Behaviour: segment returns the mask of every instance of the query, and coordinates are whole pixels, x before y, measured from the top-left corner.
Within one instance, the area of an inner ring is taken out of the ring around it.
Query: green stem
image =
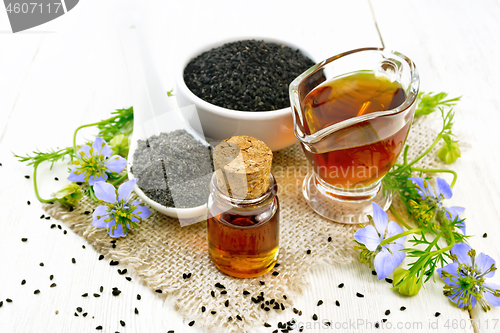
[[[455,184],[458,176],[457,173],[455,171],[448,169],[434,169],[416,168],[412,168],[412,171],[416,171],[430,173],[449,173],[453,174],[454,177],[452,182],[450,185],[450,186],[452,189]]]
[[[112,182],[110,183],[116,187],[115,185],[119,183],[125,179],[127,176],[128,178],[128,173],[125,173],[125,174],[121,176]]]
[[[88,127],[96,126],[100,124],[103,121],[95,123],[83,125],[77,128],[74,133],[73,140],[73,148],[75,156],[79,159],[79,156],[77,156],[76,141],[77,134],[80,129]]]
[[[38,191],[37,186],[37,171],[38,165],[42,162],[36,162],[34,165],[34,169],[33,178],[34,188],[35,194],[38,200],[43,203],[48,203],[53,202],[57,200],[57,198],[45,199],[41,198]]]
[[[386,245],[387,244],[395,240],[407,235],[415,233],[419,233],[424,230],[420,228],[416,228],[414,229],[410,229],[408,230],[393,236],[389,238],[383,240],[380,244],[380,246]]]
[[[409,168],[413,165],[419,161],[429,153],[441,139],[442,138],[442,134],[440,133],[436,138],[432,144],[419,156],[408,164],[407,164],[396,171],[401,172]]]
[[[391,205],[390,208],[390,210],[394,216],[395,216],[399,223],[403,225],[406,229],[411,229],[411,228],[402,218],[393,205]]]
[[[97,202],[100,200],[95,196],[94,190],[93,192],[93,188],[94,187],[90,186],[88,188],[88,193],[91,199],[92,199]]]

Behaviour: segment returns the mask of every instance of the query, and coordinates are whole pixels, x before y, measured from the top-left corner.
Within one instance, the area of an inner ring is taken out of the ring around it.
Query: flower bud
[[[422,284],[422,280],[415,276],[409,276],[410,273],[409,270],[401,268],[396,268],[393,273],[393,289],[397,289],[400,294],[407,296],[413,296],[417,295],[421,288]]]
[[[74,207],[79,201],[82,197],[82,193],[80,188],[77,184],[71,183],[57,192],[56,193],[55,195],[58,200],[59,203],[64,206],[69,208],[70,207]]]
[[[444,144],[438,151],[438,156],[440,160],[447,164],[450,164],[454,162],[461,156],[461,152],[459,146],[457,142],[452,141]]]
[[[130,139],[126,136],[122,134],[119,134],[112,138],[110,142],[110,146],[114,153],[119,155],[127,159],[130,146]]]

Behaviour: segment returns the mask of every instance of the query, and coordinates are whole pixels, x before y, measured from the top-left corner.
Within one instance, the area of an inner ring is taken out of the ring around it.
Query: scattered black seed
[[[217,314],[215,313],[217,312],[212,310],[211,313],[213,315]]]
[[[130,277],[126,277],[124,278],[128,281],[131,281],[133,279]]]
[[[119,261],[117,261],[111,260],[110,262],[110,266],[115,266],[119,264]]]
[[[302,315],[302,311],[300,310],[298,313],[299,317],[300,316]]]
[[[104,289],[103,286],[100,286],[100,292],[102,293]]]
[[[377,275],[377,272],[373,270],[372,271],[372,275]]]
[[[29,200],[27,201],[27,205],[30,205],[31,204]]]
[[[271,310],[270,309],[269,307],[268,307],[264,307],[264,309],[266,312]]]
[[[100,254],[102,255],[99,255],[98,260],[100,260],[104,259],[104,255]]]
[[[263,302],[260,307],[262,309],[264,309],[265,305]]]
[[[84,293],[83,295],[82,293],[82,297],[87,297],[88,295],[88,293]]]
[[[98,326],[97,325],[96,330],[102,330],[102,326]]]
[[[317,306],[319,306],[323,304],[323,301],[321,300],[319,300],[317,304]]]
[[[29,175],[25,175],[25,178],[28,179],[31,177]]]
[[[332,237],[328,237],[327,241],[328,239],[328,242],[330,242],[332,241]]]
[[[127,269],[126,268],[122,270],[118,269],[118,273],[121,275],[123,275],[127,273]]]
[[[57,286],[56,283],[53,283],[49,286],[52,288],[56,287]]]
[[[274,276],[280,275],[279,274],[279,272],[275,271],[271,274]]]
[[[283,297],[286,301],[287,297],[286,294],[285,296],[284,294]]]
[[[234,319],[231,317],[232,316],[228,317],[228,321],[232,321]]]
[[[440,312],[436,312],[435,315],[435,317],[439,317],[441,313]]]
[[[253,297],[251,298],[252,302],[256,303],[256,304],[260,302],[260,300]]]
[[[115,244],[116,242],[116,240],[111,240],[110,243]]]
[[[312,317],[313,320],[316,321],[318,320],[318,317],[315,313]]]
[[[380,326],[378,322],[377,323],[376,322],[374,326],[376,327],[374,328],[379,328]]]
[[[121,291],[117,289],[113,289],[112,291],[112,295],[115,296],[119,296],[121,292]]]
[[[210,296],[215,297],[215,293],[212,289],[211,294],[212,295]]]
[[[274,304],[275,300],[273,298],[270,302],[270,304]]]
[[[43,213],[40,217],[40,219],[44,219],[45,215]]]
[[[259,281],[260,285],[265,285],[265,282],[263,281]]]
[[[64,230],[63,233],[65,236],[67,234],[67,230]]]
[[[125,323],[123,320],[120,320],[120,323],[122,327],[125,327],[126,324]]]
[[[192,276],[192,273],[189,273],[186,275],[188,279],[189,278]]]
[[[112,244],[112,247],[113,249],[116,248],[116,244]]]
[[[264,324],[265,327],[270,327],[273,325],[271,325],[266,322]]]
[[[328,327],[332,324],[331,323],[327,321],[328,322],[323,323],[326,324],[324,325]]]
[[[311,254],[311,250],[309,248],[306,252],[308,255]]]
[[[386,317],[387,316],[390,314],[390,310],[386,310],[385,313]]]
[[[82,245],[82,249],[85,249],[86,248],[85,245]]]
[[[251,293],[245,290],[243,291],[243,295],[245,295],[245,296],[250,294]]]
[[[42,267],[44,266],[44,263],[42,262],[38,265]]]
[[[298,309],[294,308],[293,307],[293,312],[296,314],[298,314]]]
[[[406,307],[402,306],[400,309],[400,311],[405,311],[406,309]]]
[[[100,297],[100,294],[94,293],[93,296],[97,298]]]
[[[141,300],[141,295],[139,294],[137,294],[137,300]]]
[[[28,238],[22,238],[22,240],[21,238],[22,242],[27,242]]]
[[[336,305],[336,306],[340,307],[340,303],[337,299],[335,303]]]
[[[364,297],[364,295],[358,292],[356,294],[357,297],[362,298]]]
[[[83,317],[85,317],[89,314],[86,312],[84,314],[83,312]]]
[[[80,307],[77,307],[76,310],[80,313],[84,310]]]
[[[4,306],[3,305],[3,301],[0,301],[0,307]]]
[[[483,238],[487,238],[487,233],[484,233],[483,236]]]
[[[240,315],[237,315],[236,318],[241,321],[242,321],[242,319]]]
[[[202,312],[205,312],[206,311],[206,307],[204,306],[202,306],[201,309]]]
[[[159,290],[155,290],[156,293],[162,293],[162,290],[158,289]]]
[[[226,300],[224,304],[227,308],[229,305],[229,300]]]
[[[219,293],[222,295],[228,294],[227,293],[227,291],[225,290],[223,290]]]
[[[85,211],[84,214],[86,215],[88,215],[92,212],[88,211]]]
[[[76,259],[74,258],[72,258],[72,263],[75,264],[76,264]]]
[[[344,283],[340,283],[338,286],[338,288],[343,288],[344,287]]]
[[[76,313],[75,311],[74,316],[78,317],[79,316],[77,312]]]
[[[385,281],[391,284],[393,283],[393,280],[388,278],[385,278]]]
[[[40,290],[38,289],[34,291],[34,294],[39,294],[40,292]]]
[[[80,182],[76,182],[77,185],[82,185],[84,183]]]
[[[59,180],[58,177],[55,177],[54,180],[58,181]]]
[[[193,321],[192,321],[187,325],[192,326],[196,323],[195,322],[194,319]]]
[[[58,229],[62,230],[62,229],[61,225],[57,225]]]
[[[7,297],[6,302],[11,303],[13,302],[12,299],[8,298]]]
[[[21,282],[21,286],[22,285],[26,284],[26,280],[24,278]]]
[[[216,288],[225,289],[225,286],[219,283],[216,283],[215,286]]]
[[[277,329],[272,332],[273,333],[278,333],[278,330]]]
[[[49,227],[52,229],[56,227],[56,226],[57,225],[53,224]]]
[[[183,279],[186,279],[187,278],[187,274],[185,273],[183,273]]]
[[[281,310],[285,310],[285,308],[282,302],[280,305],[281,306]]]
[[[279,303],[275,303],[273,307],[273,309],[279,310],[280,308],[280,307]]]
[[[46,216],[45,219],[45,220],[49,220],[52,218],[50,216]],[[58,225],[58,228],[61,229],[61,227],[62,226]]]
[[[387,322],[387,320],[385,317],[383,320],[382,318],[382,322],[385,322],[383,323]]]
[[[137,316],[139,313],[138,309],[136,307],[134,311]]]

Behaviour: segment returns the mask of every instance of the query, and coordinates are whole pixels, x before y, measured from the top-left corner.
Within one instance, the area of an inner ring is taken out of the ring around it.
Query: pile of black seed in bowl
[[[305,56],[298,50],[294,50],[287,46],[269,42],[250,40],[244,40],[225,44],[203,53],[190,61],[184,70],[183,77],[188,88],[198,97],[212,104],[229,109],[243,111],[268,111],[282,109],[290,106],[288,87],[293,80],[314,64],[312,60]]]
[[[154,201],[166,207],[186,208],[195,207],[206,204],[209,194],[209,185],[213,170],[211,148],[205,146],[184,130],[178,130],[167,133],[162,133],[158,136],[154,135],[145,140],[138,140],[137,147],[134,153],[132,171],[134,177],[138,179],[137,184],[144,194]]]

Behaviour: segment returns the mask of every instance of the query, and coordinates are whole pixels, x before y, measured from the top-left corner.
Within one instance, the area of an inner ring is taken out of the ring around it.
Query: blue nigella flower
[[[445,281],[444,293],[452,302],[456,303],[458,307],[471,310],[478,302],[485,311],[490,310],[492,306],[500,306],[500,285],[485,283],[485,279],[494,276],[496,268],[494,259],[482,253],[476,256],[476,251],[465,243],[457,243],[450,251],[453,262],[442,268],[438,269],[438,274]]]
[[[150,216],[151,212],[141,201],[135,201],[131,202],[131,194],[133,187],[137,180],[135,179],[122,183],[117,190],[111,184],[101,181],[94,183],[94,189],[96,197],[107,204],[99,206],[94,210],[92,225],[98,228],[108,228],[110,237],[121,237],[126,235],[131,226],[138,227],[138,223]]]
[[[428,181],[420,177],[411,177],[410,179],[415,186],[416,189],[421,198],[422,202],[411,202],[410,204],[417,216],[417,220],[421,220],[428,226],[433,226],[436,219],[440,217],[442,213],[451,221],[457,220],[462,222],[456,224],[465,236],[466,232],[465,223],[460,219],[459,215],[463,214],[465,208],[456,206],[450,207],[443,207],[443,200],[451,198],[453,194],[450,186],[444,179],[437,177],[436,180],[436,195],[434,192]]]
[[[374,213],[373,218],[374,225],[369,225],[357,231],[354,235],[355,240],[367,249],[361,252],[364,257],[364,261],[371,261],[373,258],[373,264],[379,279],[385,278],[391,274],[397,266],[399,266],[405,257],[405,253],[401,251],[404,247],[403,244],[405,241],[406,237],[401,237],[387,244],[381,245],[382,241],[403,232],[403,228],[393,221],[388,222],[388,216],[378,204],[372,203]]]
[[[108,177],[108,173],[119,173],[126,167],[126,160],[122,157],[118,155],[112,155],[112,150],[102,138],[96,136],[96,138],[92,145],[88,144],[82,146],[77,153],[77,158],[73,163],[77,165],[71,172],[67,180],[74,182],[87,182],[91,187],[98,181],[105,181]]]

